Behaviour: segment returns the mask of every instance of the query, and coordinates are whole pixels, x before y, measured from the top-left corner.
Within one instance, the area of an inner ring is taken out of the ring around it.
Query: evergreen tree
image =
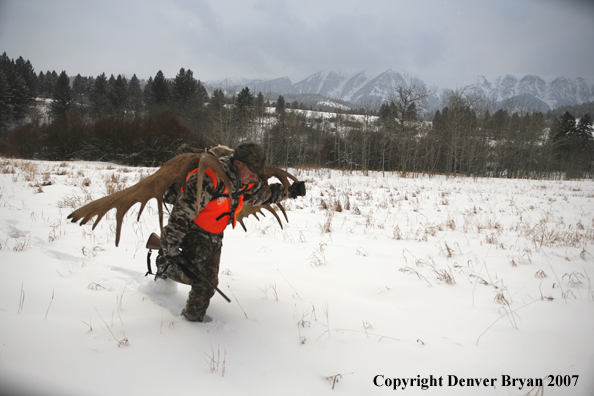
[[[111,76],[108,83],[108,96],[114,116],[119,117],[123,117],[125,113],[126,108],[128,99],[128,83],[126,79],[120,75],[116,78],[112,75]]]
[[[234,109],[234,117],[238,131],[245,134],[247,131],[249,124],[253,121],[255,117],[254,108],[254,95],[250,91],[248,87],[244,87],[237,97],[236,102]]]
[[[382,103],[379,110],[378,114],[380,118],[384,121],[387,121],[393,119],[392,109],[390,105],[387,103]]]
[[[153,94],[154,105],[161,106],[169,104],[170,98],[170,89],[169,84],[161,70],[159,70],[154,79],[151,88]]]
[[[37,94],[38,79],[29,61],[25,61],[21,56],[15,61],[10,59],[5,52],[0,57],[0,70],[3,74],[5,87],[4,100],[6,102],[2,117],[5,121],[5,125],[9,123],[21,121],[35,106],[35,98]]]
[[[0,137],[7,132],[10,124],[12,112],[12,107],[10,97],[10,86],[6,78],[2,69],[0,67]]]
[[[82,104],[84,98],[87,92],[87,79],[82,77],[80,74],[77,74],[73,81],[72,89],[75,99],[78,103]]]
[[[566,113],[559,118],[555,120],[552,129],[553,135],[553,139],[558,142],[562,141],[576,133],[576,121],[574,116],[566,110]]]
[[[144,104],[147,108],[154,103],[154,95],[152,87],[153,85],[153,78],[151,77],[150,76],[144,88],[143,92],[143,96]]]
[[[54,71],[47,71],[42,80],[42,72],[38,78],[40,82],[39,85],[39,89],[41,97],[46,98],[53,98],[53,91],[56,84],[58,78],[58,74]]]
[[[68,76],[64,70],[60,75],[57,81],[56,85],[54,89],[54,94],[53,101],[51,105],[51,112],[54,119],[62,119],[67,117],[72,107],[73,101],[73,97],[72,92],[70,86],[70,81]]]
[[[87,113],[87,109],[89,101],[89,96],[90,92],[89,85],[89,79],[78,74],[74,79],[72,85],[72,91],[74,99],[75,112],[82,117]]]
[[[90,98],[91,105],[93,116],[96,120],[101,120],[107,117],[110,113],[110,103],[108,95],[108,81],[104,72],[95,79],[91,93]]]
[[[592,142],[593,138],[593,118],[588,114],[586,114],[580,118],[576,125],[575,131],[577,136],[584,140],[582,141]]]
[[[35,99],[38,93],[38,79],[32,66],[29,60],[25,61],[21,56],[15,61],[15,70],[16,74],[22,77],[25,82],[27,89],[27,98],[29,102],[29,105],[34,105]]]
[[[133,117],[138,118],[142,116],[143,108],[143,94],[142,90],[140,86],[140,82],[135,73],[130,80],[128,84],[128,94],[129,98],[128,103],[128,109]]]
[[[583,177],[585,173],[591,172],[594,158],[594,143],[592,135],[592,121],[589,115],[583,116],[579,123],[569,111],[568,111],[560,117],[555,119],[551,128],[552,138],[555,157],[561,170],[565,172],[570,177]]]
[[[190,69],[186,72],[184,68],[181,68],[179,72],[176,76],[172,84],[172,96],[173,102],[180,104],[185,104],[192,100],[195,100],[198,90],[198,84],[197,80],[193,77],[193,73]]]
[[[278,100],[277,98],[275,109],[276,113],[282,114],[285,113],[286,105],[284,97],[281,95],[279,95]]]
[[[45,98],[45,93],[43,89],[43,88],[45,85],[45,75],[42,70],[37,77],[38,81],[38,94],[40,97]]]
[[[210,106],[214,111],[219,112],[223,109],[226,103],[226,99],[224,94],[222,90],[220,89],[216,89],[213,93],[212,97],[210,100]]]

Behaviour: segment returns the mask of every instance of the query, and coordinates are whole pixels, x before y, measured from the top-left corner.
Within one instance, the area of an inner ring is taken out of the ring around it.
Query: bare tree
[[[423,118],[428,108],[429,91],[422,85],[412,84],[408,86],[403,85],[395,86],[386,99],[387,102],[383,106],[384,111],[381,112],[385,142],[382,148],[382,168],[385,169],[385,163],[387,158],[389,168],[392,158],[392,153],[395,152],[397,156],[396,160],[399,168],[402,172],[413,171],[415,159],[417,155],[419,131],[421,124],[419,121]]]

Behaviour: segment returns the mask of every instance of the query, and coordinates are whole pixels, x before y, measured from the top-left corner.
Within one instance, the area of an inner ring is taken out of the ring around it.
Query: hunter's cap
[[[265,167],[266,158],[264,152],[261,147],[257,144],[252,142],[245,142],[238,145],[235,149],[232,158],[240,161],[246,164],[249,170],[256,174],[261,178],[265,173],[264,167]]]

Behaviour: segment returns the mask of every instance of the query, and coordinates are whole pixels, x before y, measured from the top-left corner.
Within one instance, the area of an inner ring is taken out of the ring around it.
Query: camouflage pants
[[[185,256],[191,259],[191,264],[203,274],[213,285],[218,286],[218,276],[222,242],[222,237],[207,233],[197,232],[187,233],[183,240],[181,246]],[[180,266],[188,263],[182,256],[178,261],[167,263],[158,263],[158,276],[164,276],[174,281],[185,284],[191,285],[191,289],[189,293],[185,308],[181,312],[188,320],[202,322],[210,301],[215,292],[213,287],[201,278],[191,279],[181,270]],[[164,272],[160,272],[165,268]]]

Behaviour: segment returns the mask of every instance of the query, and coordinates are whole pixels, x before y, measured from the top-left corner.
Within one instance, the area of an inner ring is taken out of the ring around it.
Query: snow
[[[104,163],[26,161],[0,158],[0,395],[160,395],[164,394],[271,395],[360,395],[389,394],[397,384],[397,395],[533,395],[542,390],[545,395],[594,395],[594,297],[591,280],[594,276],[594,182],[432,177],[373,172],[368,175],[328,170],[292,170],[307,183],[308,196],[285,203],[290,222],[282,229],[271,216],[246,221],[248,231],[227,229],[224,243],[219,287],[231,298],[232,304],[215,294],[208,312],[213,322],[192,324],[179,315],[190,287],[146,277],[146,238],[159,227],[155,200],[137,223],[134,212],[125,218],[120,247],[114,245],[115,215],[110,212],[95,229],[70,223],[65,216],[91,198],[101,198],[116,184],[130,186],[156,169],[123,167]],[[571,384],[549,387],[548,375]],[[533,385],[538,378],[544,378],[544,390]],[[343,211],[334,211],[338,200]]]
[[[341,110],[345,110],[347,111],[351,109],[350,107],[328,100],[323,100],[325,101],[320,101],[316,104],[319,106],[323,106],[334,107]]]

